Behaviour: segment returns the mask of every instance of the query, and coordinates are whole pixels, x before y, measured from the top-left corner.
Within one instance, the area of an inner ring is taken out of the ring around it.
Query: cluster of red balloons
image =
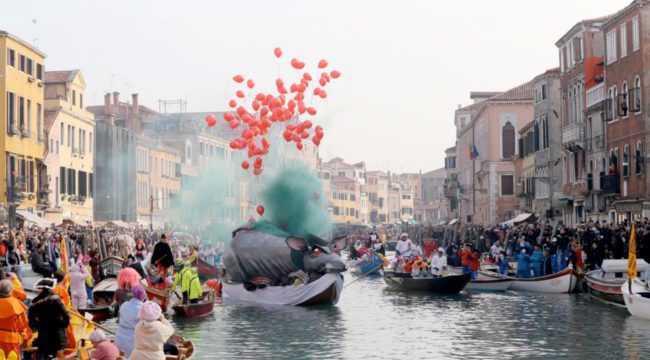
[[[332,80],[340,77],[341,73],[335,70],[325,71],[329,65],[327,60],[320,60],[317,65],[318,80],[308,72],[301,72],[307,64],[294,57],[290,62],[291,67],[298,73],[298,81],[287,83],[280,77],[275,82],[275,92],[264,93],[262,92],[252,93],[256,86],[255,81],[238,74],[231,79],[242,87],[235,91],[235,97],[228,102],[230,110],[224,113],[223,120],[232,129],[241,129],[240,135],[229,143],[232,149],[246,151],[249,159],[242,162],[241,166],[243,170],[247,171],[252,167],[254,175],[260,176],[263,172],[263,157],[268,154],[271,145],[266,136],[272,126],[283,126],[283,138],[288,143],[295,143],[296,148],[301,151],[304,147],[303,141],[310,139],[315,146],[319,146],[324,135],[323,127],[314,125],[313,117],[318,113],[313,104],[314,100],[328,98],[325,88]],[[217,121],[214,115],[209,115],[204,119],[209,127],[215,126]],[[274,55],[279,59],[283,54],[282,49],[274,48]]]

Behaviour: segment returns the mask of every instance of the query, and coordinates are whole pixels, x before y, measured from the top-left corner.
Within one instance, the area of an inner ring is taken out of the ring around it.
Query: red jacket
[[[479,261],[480,257],[481,257],[479,253],[475,252],[470,255],[470,260],[469,267],[470,271],[474,271],[479,269],[480,266]]]

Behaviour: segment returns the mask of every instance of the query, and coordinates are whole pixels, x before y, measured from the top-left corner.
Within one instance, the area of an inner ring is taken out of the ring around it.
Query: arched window
[[[628,87],[627,82],[623,82],[622,92],[619,97],[618,102],[619,100],[619,114],[624,117],[628,116],[629,105],[628,94]]]
[[[615,85],[612,89],[612,97],[611,101],[612,111],[612,118],[613,120],[617,120],[618,118],[617,105],[616,107],[618,95],[617,88]]]
[[[507,159],[511,158],[515,153],[515,127],[508,121],[502,128],[502,132],[501,136],[502,138],[502,158]]]
[[[643,146],[641,141],[636,142],[635,151],[635,174],[637,175],[641,175],[643,171],[644,158],[643,153]]]
[[[641,81],[639,76],[638,75],[635,79],[634,88],[634,96],[632,100],[633,100],[633,107],[631,110],[635,112],[641,112],[642,108],[641,107]]]
[[[629,145],[625,145],[623,149],[623,176],[625,177],[630,176],[630,147]]]

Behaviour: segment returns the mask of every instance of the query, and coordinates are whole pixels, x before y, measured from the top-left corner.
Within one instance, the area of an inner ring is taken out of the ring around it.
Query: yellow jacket
[[[197,274],[191,273],[189,282],[190,282],[189,289],[189,293],[188,297],[190,301],[191,300],[198,299],[202,297],[202,290],[199,278]]]
[[[189,291],[190,286],[191,274],[191,268],[187,266],[185,266],[175,277],[172,287],[172,290],[176,288],[179,282],[180,282],[181,286],[181,292],[185,292]]]

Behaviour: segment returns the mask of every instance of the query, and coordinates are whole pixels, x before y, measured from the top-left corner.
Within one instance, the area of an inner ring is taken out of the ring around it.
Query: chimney
[[[133,116],[137,118],[139,115],[139,108],[138,95],[139,94],[135,93],[133,94],[132,95],[132,105],[133,109],[132,112]]]
[[[118,107],[119,109],[119,92],[115,91],[114,93],[113,91],[113,102],[117,109]]]
[[[108,116],[111,115],[112,111],[111,106],[111,95],[110,93],[106,93],[105,96],[105,104],[104,115]]]

